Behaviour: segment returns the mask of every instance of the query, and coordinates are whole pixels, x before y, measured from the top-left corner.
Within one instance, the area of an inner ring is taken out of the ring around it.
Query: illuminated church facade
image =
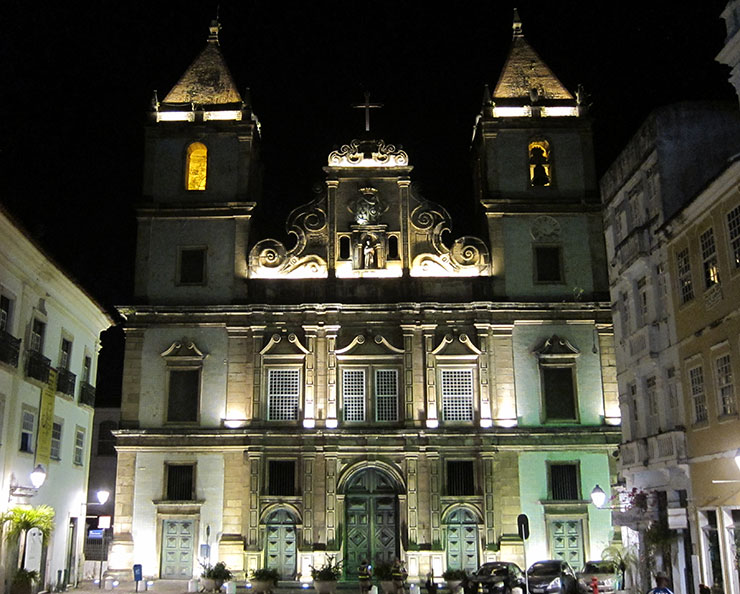
[[[575,566],[600,555],[613,537],[609,512],[589,504],[589,493],[597,483],[607,490],[614,478],[620,421],[599,196],[593,163],[590,124],[579,103],[535,53],[515,21],[512,48],[494,92],[488,93],[477,122],[473,150],[476,197],[487,236],[442,240],[452,223],[444,208],[425,199],[414,187],[412,155],[368,134],[328,154],[323,189],[291,213],[285,226],[295,240],[290,248],[281,239],[252,240],[252,213],[260,198],[259,123],[231,77],[218,44],[218,26],[213,24],[207,46],[165,98],[154,103],[147,129],[143,202],[139,205],[135,305],[119,308],[126,319],[126,345],[114,525],[109,573],[123,575],[140,562],[146,576],[187,579],[200,573],[199,560],[222,560],[240,576],[257,567],[276,567],[285,579],[310,580],[310,569],[331,554],[342,560],[349,580],[363,557],[377,563],[403,557],[412,577],[455,567],[473,570],[486,560],[526,560],[565,558]],[[517,515],[528,514],[531,534],[525,545],[517,535]]]

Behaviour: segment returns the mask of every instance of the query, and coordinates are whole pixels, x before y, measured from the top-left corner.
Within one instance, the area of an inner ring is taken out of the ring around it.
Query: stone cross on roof
[[[364,94],[365,96],[365,102],[362,104],[353,104],[351,107],[365,110],[365,131],[368,132],[370,131],[370,109],[375,108],[382,108],[384,104],[376,103],[370,103],[370,93],[366,91]]]

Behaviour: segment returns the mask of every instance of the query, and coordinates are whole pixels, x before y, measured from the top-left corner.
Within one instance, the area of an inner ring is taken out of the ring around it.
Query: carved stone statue
[[[363,247],[363,252],[364,268],[366,269],[375,268],[375,247],[371,243],[370,239],[367,239]]]

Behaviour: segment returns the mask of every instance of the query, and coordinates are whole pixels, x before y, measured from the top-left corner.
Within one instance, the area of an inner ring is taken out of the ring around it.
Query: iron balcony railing
[[[40,381],[46,383],[48,382],[51,365],[50,359],[45,357],[36,351],[30,350],[28,353],[27,368],[26,373],[27,377],[39,380]]]
[[[66,369],[59,369],[57,379],[57,391],[69,396],[74,396],[76,381],[76,375],[68,370]]]
[[[17,367],[19,358],[20,346],[21,340],[2,330],[0,333],[0,361],[7,364]]]
[[[95,403],[96,391],[94,386],[84,381],[80,381],[80,391],[79,400],[80,404],[87,405],[94,408]]]

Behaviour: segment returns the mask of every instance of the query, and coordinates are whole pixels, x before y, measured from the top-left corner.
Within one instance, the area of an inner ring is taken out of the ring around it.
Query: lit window
[[[472,421],[474,408],[474,386],[472,369],[443,369],[440,374],[442,401],[442,415],[444,421]]]
[[[677,273],[680,292],[680,299],[682,304],[692,300],[694,296],[691,273],[689,252],[688,248],[686,248],[676,253]]]
[[[714,285],[719,283],[719,278],[718,269],[716,248],[714,236],[712,227],[700,235],[700,241],[702,256],[705,286],[707,289]]]
[[[695,423],[703,422],[708,419],[704,386],[703,370],[700,365],[689,370],[690,387],[694,413],[694,419]]]
[[[202,191],[206,189],[207,167],[207,150],[206,145],[196,142],[189,145],[187,150],[186,167],[186,186],[187,190]]]
[[[82,466],[84,462],[85,434],[84,428],[77,427],[75,432],[74,453],[73,457],[73,461],[75,465]]]
[[[740,268],[740,205],[731,210],[727,215],[728,233],[730,244],[730,257],[735,268]]]
[[[733,415],[737,412],[734,390],[733,378],[730,357],[729,353],[716,359],[716,371],[717,385],[720,407],[723,415]]]
[[[22,410],[21,429],[21,434],[20,451],[30,453],[34,451],[36,414],[32,411],[27,409]]]
[[[558,283],[562,282],[561,248],[558,246],[535,246],[535,278],[538,283]]]
[[[205,283],[206,277],[206,249],[202,247],[197,247],[193,248],[180,248],[179,256],[178,283],[184,285],[201,285]]]
[[[534,187],[546,187],[551,185],[552,175],[550,153],[550,146],[548,142],[543,140],[535,141],[529,143],[529,162],[530,184]]]
[[[196,422],[198,418],[200,383],[200,369],[170,369],[169,374],[167,422]]]
[[[55,460],[61,460],[62,427],[61,421],[55,421],[52,426],[51,447],[50,457]]]
[[[269,369],[267,380],[267,419],[273,421],[290,421],[297,420],[299,416],[300,386],[300,371],[297,367],[287,369]]]

